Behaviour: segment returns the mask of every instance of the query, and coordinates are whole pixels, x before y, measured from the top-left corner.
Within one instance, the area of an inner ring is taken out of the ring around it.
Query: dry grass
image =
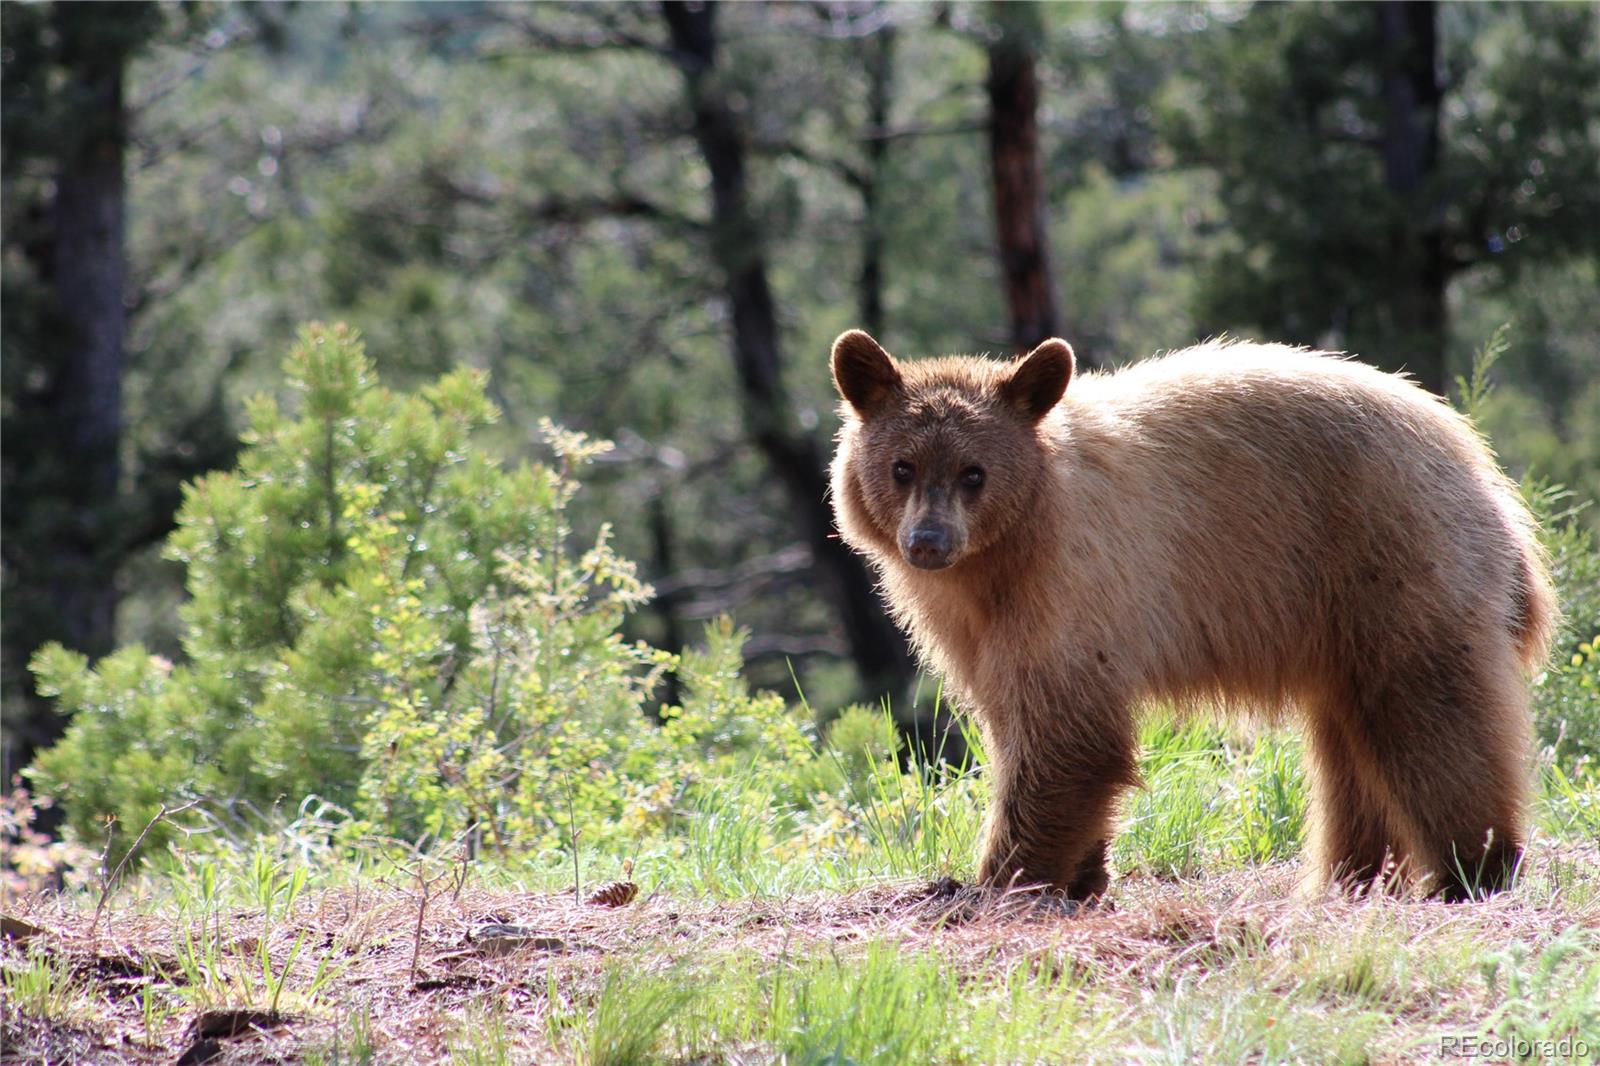
[[[7,970],[50,966],[69,993],[43,1014],[24,1008],[8,985],[4,1061],[128,1063],[314,1061],[449,1062],[478,1025],[493,1024],[503,1061],[547,1061],[581,1054],[561,1033],[583,1022],[610,971],[631,977],[778,967],[821,954],[847,961],[870,945],[889,945],[904,956],[933,954],[948,972],[974,978],[1026,968],[1031,974],[1072,974],[1100,1016],[1123,1020],[1135,1040],[1139,1018],[1161,1011],[1160,997],[1193,976],[1236,968],[1265,993],[1301,994],[1324,980],[1333,1002],[1384,976],[1341,966],[1342,953],[1370,945],[1380,971],[1387,956],[1409,952],[1411,974],[1427,974],[1429,954],[1465,960],[1383,995],[1395,1033],[1479,1032],[1494,1006],[1490,985],[1470,978],[1477,957],[1518,944],[1536,951],[1566,928],[1600,931],[1600,891],[1569,899],[1552,877],[1552,867],[1600,869],[1593,846],[1541,856],[1519,889],[1486,902],[1461,905],[1389,898],[1299,897],[1290,864],[1184,882],[1124,878],[1102,907],[1069,916],[1016,899],[980,900],[946,885],[896,883],[836,894],[728,901],[653,895],[614,909],[575,901],[570,896],[467,889],[430,898],[419,943],[415,938],[418,896],[401,888],[363,885],[308,893],[265,931],[261,913],[233,909],[188,935],[215,937],[214,966],[250,974],[264,930],[273,967],[282,969],[302,935],[302,954],[285,983],[282,1013],[272,1016],[244,977],[218,983],[239,992],[237,1001],[187,988],[178,953],[186,930],[171,914],[113,908],[91,936],[92,911],[55,897],[16,900],[10,914],[44,930],[3,944]],[[768,1056],[728,1046],[708,1061],[758,1061]],[[1429,1058],[1399,1046],[1387,1059]],[[327,977],[314,989],[319,963]]]

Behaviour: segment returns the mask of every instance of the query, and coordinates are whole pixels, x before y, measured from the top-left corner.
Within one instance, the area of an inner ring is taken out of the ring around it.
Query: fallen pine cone
[[[632,901],[638,893],[638,885],[630,880],[607,882],[596,887],[586,898],[586,904],[610,907],[621,907]]]

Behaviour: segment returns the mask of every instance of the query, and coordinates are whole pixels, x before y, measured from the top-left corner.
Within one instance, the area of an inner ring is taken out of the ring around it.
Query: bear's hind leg
[[[1308,763],[1313,784],[1311,819],[1312,863],[1320,886],[1333,883],[1355,888],[1369,885],[1392,872],[1392,867],[1405,857],[1407,849],[1386,809],[1392,804],[1374,767],[1361,761],[1361,753],[1346,735],[1350,709],[1330,703],[1323,706],[1310,724]]]
[[[1524,815],[1528,786],[1530,739],[1526,687],[1509,653],[1499,670],[1481,662],[1459,672],[1453,682],[1437,687],[1439,707],[1457,712],[1440,736],[1434,776],[1414,771],[1408,779],[1404,759],[1395,768],[1396,779],[1409,782],[1409,815],[1417,830],[1423,858],[1434,872],[1433,891],[1447,901],[1478,899],[1509,887],[1521,864],[1524,844]]]
[[[1357,726],[1364,730],[1373,762],[1411,841],[1415,862],[1431,874],[1430,890],[1448,901],[1476,898],[1507,888],[1521,861],[1529,743],[1525,688],[1509,647],[1483,650],[1476,656],[1453,660],[1442,653],[1418,655],[1366,690],[1369,698],[1359,701]]]

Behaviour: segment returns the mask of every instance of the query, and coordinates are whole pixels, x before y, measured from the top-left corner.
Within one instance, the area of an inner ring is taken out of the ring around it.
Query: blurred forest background
[[[1345,349],[1444,393],[1500,324],[1513,323],[1483,420],[1507,465],[1600,497],[1600,10],[1591,4],[812,4],[12,4],[0,11],[4,120],[4,722],[7,776],[66,725],[32,690],[28,659],[49,640],[97,657],[130,640],[177,659],[182,568],[160,555],[186,480],[233,464],[247,396],[282,391],[281,361],[303,320],[345,321],[362,331],[387,383],[409,388],[461,363],[484,369],[503,416],[488,438],[506,456],[548,454],[537,425],[542,417],[616,442],[574,506],[580,530],[614,521],[617,548],[657,591],[628,632],[673,651],[724,612],[754,631],[745,651],[751,681],[792,694],[791,668],[815,708],[913,691],[916,674],[863,569],[831,539],[824,470],[835,420],[825,353],[839,330],[863,325],[899,354],[1016,350],[1060,333],[1089,365],[1109,367],[1221,333]]]

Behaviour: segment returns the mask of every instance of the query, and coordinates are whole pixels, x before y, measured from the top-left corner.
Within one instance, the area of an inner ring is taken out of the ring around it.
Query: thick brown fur
[[[1016,364],[966,356],[899,363],[858,330],[835,342],[833,367],[844,415],[831,480],[842,537],[874,564],[891,612],[983,729],[994,787],[979,875],[987,885],[1039,884],[1082,899],[1106,888],[1105,855],[1119,793],[1136,781],[1135,712],[1154,703],[1302,716],[1315,792],[1312,868],[1318,881],[1368,882],[1389,869],[1450,899],[1504,887],[1521,859],[1530,739],[1525,676],[1545,659],[1557,609],[1532,518],[1471,423],[1410,381],[1328,353],[1252,343],[1209,343],[1108,374],[1073,375],[1070,347],[1052,340]]]

